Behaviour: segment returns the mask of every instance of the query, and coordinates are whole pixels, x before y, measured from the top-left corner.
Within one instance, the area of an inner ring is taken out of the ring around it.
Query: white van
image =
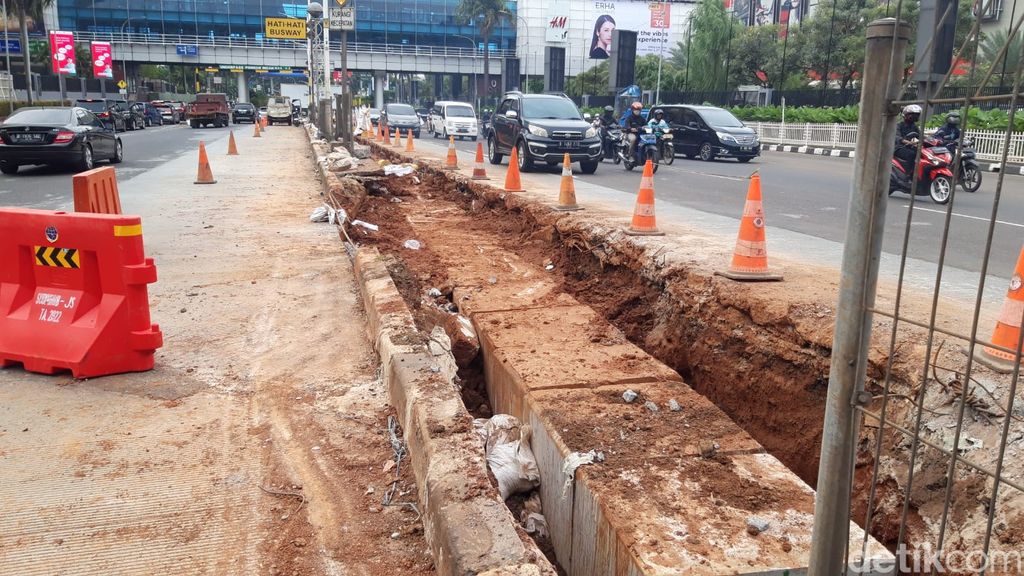
[[[474,108],[471,104],[463,102],[447,101],[438,101],[433,104],[428,117],[429,130],[435,138],[441,137],[447,140],[450,135],[461,139],[468,137],[475,142],[479,134],[479,126]]]

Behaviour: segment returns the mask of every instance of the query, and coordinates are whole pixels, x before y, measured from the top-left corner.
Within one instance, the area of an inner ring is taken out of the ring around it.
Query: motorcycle
[[[661,161],[670,166],[674,161],[675,157],[674,143],[673,141],[674,137],[671,129],[659,130],[659,139],[660,147],[659,152]]]
[[[964,191],[972,193],[977,191],[980,187],[982,182],[982,172],[976,158],[973,140],[965,135],[964,139],[957,155],[960,165],[958,177],[958,183]],[[949,148],[956,153],[957,141],[951,141],[944,144]]]
[[[617,126],[601,127],[602,145],[603,154],[600,161],[610,160],[617,164],[621,162],[621,159],[617,153],[617,149],[623,139],[623,133],[621,128]]]
[[[929,195],[936,204],[945,204],[949,202],[953,191],[953,175],[950,169],[952,158],[949,150],[941,145],[940,141],[927,137],[923,142],[919,161],[916,167],[917,180],[916,195],[921,196]],[[905,169],[900,161],[894,156],[891,160],[890,184],[888,194],[892,195],[895,191],[911,194],[914,176]],[[911,146],[916,146],[916,139],[916,135],[910,134],[911,139],[915,141]]]
[[[645,126],[637,135],[637,139],[634,154],[629,154],[630,143],[627,138],[621,137],[618,147],[617,155],[627,171],[631,171],[637,166],[644,165],[649,158],[653,164],[653,171],[657,172],[659,165],[659,137],[650,126]]]

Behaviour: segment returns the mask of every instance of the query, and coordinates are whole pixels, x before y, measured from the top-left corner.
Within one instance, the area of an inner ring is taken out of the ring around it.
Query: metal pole
[[[659,58],[657,75],[656,86],[656,92],[654,102],[654,104],[658,104],[660,101],[660,89],[662,74],[662,67],[664,59],[664,47],[667,42],[667,37],[662,43]]]
[[[824,74],[822,80],[822,90],[820,93],[819,105],[824,105],[824,97],[828,84],[828,78],[830,70],[832,46],[834,33],[834,28],[837,4],[839,0],[832,0],[833,4],[830,25],[830,29]]]
[[[688,20],[687,43],[687,49],[686,68],[684,80],[684,87],[686,91],[690,91],[690,87],[688,81],[690,66],[690,58],[692,42],[692,17]]]
[[[341,67],[342,99],[341,132],[344,145],[350,152],[353,150],[351,117],[351,88],[347,65],[347,30],[341,30]]]
[[[4,38],[5,48],[6,70],[13,78],[13,73],[11,69],[9,40],[8,29],[8,14],[6,0],[2,0],[2,4],[4,23]],[[23,47],[23,52],[26,50]],[[12,100],[14,99],[12,94]]]
[[[847,573],[843,566],[849,544],[850,506],[854,460],[859,428],[854,407],[866,401],[864,387],[872,322],[870,310],[874,304],[887,203],[887,189],[896,123],[896,110],[888,107],[890,95],[899,93],[902,71],[893,67],[902,67],[910,34],[910,26],[890,18],[873,21],[867,28],[867,40],[855,162],[843,256],[818,476],[808,576],[831,576]]]

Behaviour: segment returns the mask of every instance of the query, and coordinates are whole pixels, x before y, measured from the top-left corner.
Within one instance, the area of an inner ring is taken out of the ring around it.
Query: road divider
[[[153,369],[154,351],[162,345],[162,334],[157,324],[151,324],[147,285],[156,281],[156,266],[144,253],[140,216],[0,208],[0,228],[4,231],[0,249],[0,367],[21,363],[27,371],[50,374],[69,369],[76,379]]]
[[[114,168],[107,166],[79,173],[73,176],[72,181],[74,204],[74,212],[83,213],[121,214],[121,207],[117,182]]]

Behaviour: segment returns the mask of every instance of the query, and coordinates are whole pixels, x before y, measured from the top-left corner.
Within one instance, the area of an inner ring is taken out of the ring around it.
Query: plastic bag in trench
[[[489,468],[497,480],[500,494],[503,500],[516,493],[527,492],[540,485],[539,467],[530,447],[530,438],[531,432],[529,427],[521,425],[518,419],[511,415],[499,414],[489,419],[474,419],[474,428],[484,443],[486,457]]]

